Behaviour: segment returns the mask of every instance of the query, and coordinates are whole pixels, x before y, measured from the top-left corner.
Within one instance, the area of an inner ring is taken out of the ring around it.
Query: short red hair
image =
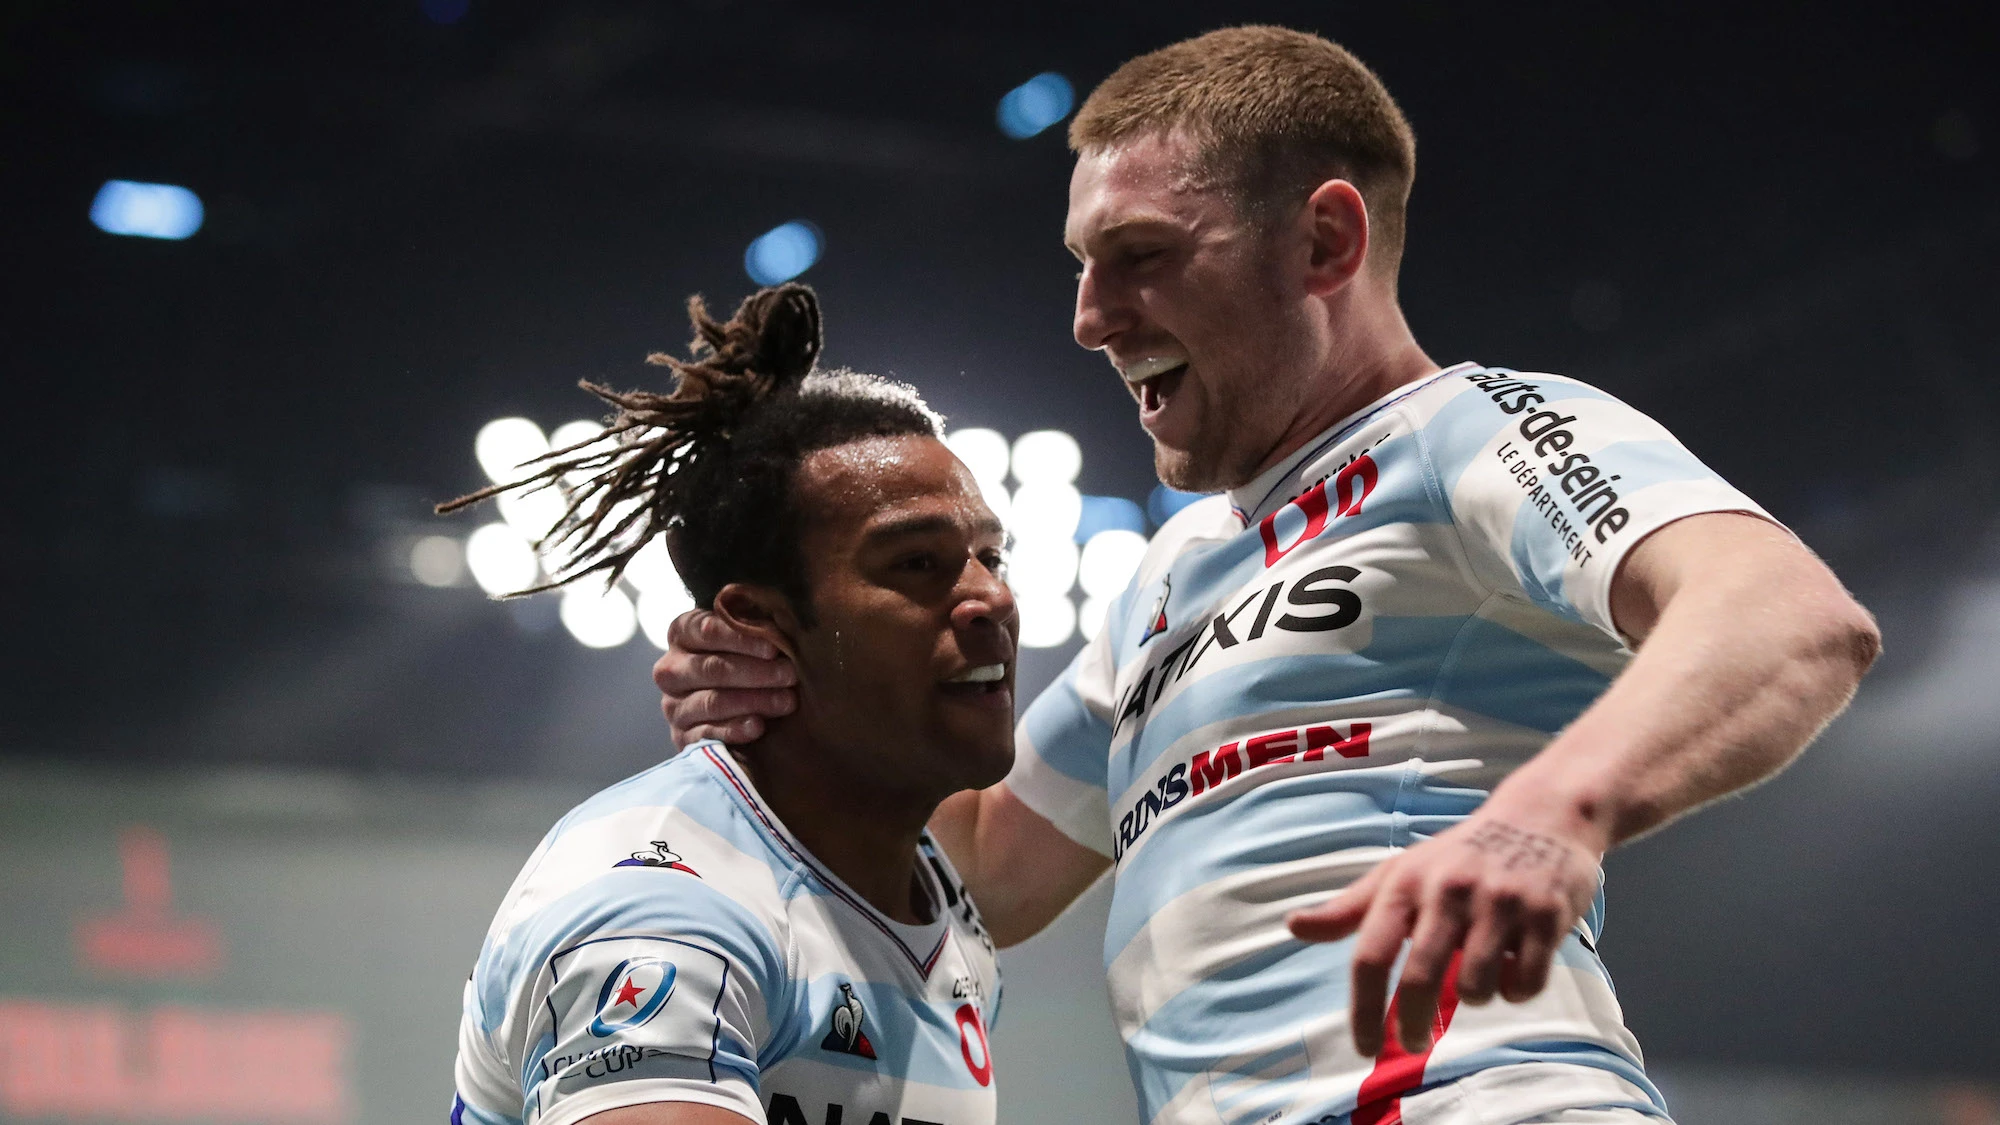
[[[1372,265],[1393,277],[1401,258],[1407,201],[1414,175],[1415,139],[1408,122],[1378,77],[1348,50],[1319,36],[1274,26],[1247,26],[1218,30],[1129,60],[1095,88],[1073,119],[1068,132],[1070,148],[1082,154],[1148,134],[1182,132],[1201,146],[1205,169],[1238,195],[1246,217],[1286,214],[1327,179],[1352,181],[1369,207]]]

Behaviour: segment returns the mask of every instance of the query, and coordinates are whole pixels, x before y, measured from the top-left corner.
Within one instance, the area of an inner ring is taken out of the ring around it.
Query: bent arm
[[[1881,647],[1873,618],[1849,596],[1832,572],[1784,530],[1750,515],[1712,512],[1670,523],[1630,551],[1611,588],[1613,619],[1634,644],[1638,655],[1596,703],[1496,790],[1488,802],[1488,814],[1576,832],[1573,838],[1592,841],[1600,853],[1779,772],[1844,708]]]
[[[1097,879],[1111,863],[1106,857],[1070,839],[1051,822],[1031,809],[1002,782],[987,789],[957,793],[940,805],[928,827],[962,876],[996,944],[1004,948],[1024,941],[1047,926]]]
[[[1424,1050],[1453,953],[1464,951],[1455,984],[1461,999],[1479,1005],[1496,995],[1521,1003],[1543,990],[1556,948],[1598,890],[1597,863],[1607,850],[1778,772],[1844,707],[1880,648],[1876,625],[1823,565],[1782,529],[1750,515],[1709,512],[1667,524],[1629,552],[1610,589],[1612,617],[1639,651],[1599,700],[1510,777],[1464,822],[1386,861],[1328,902],[1293,914],[1291,931],[1305,940],[1332,941],[1354,935],[1350,1019],[1358,1051],[1373,1056],[1385,1040],[1383,1017],[1392,968],[1406,941],[1394,1025],[1406,1051]]]

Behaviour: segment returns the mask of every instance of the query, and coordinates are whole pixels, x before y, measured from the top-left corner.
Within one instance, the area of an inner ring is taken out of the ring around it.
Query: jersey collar
[[[949,938],[951,916],[946,894],[927,863],[923,862],[922,847],[930,842],[927,829],[921,838],[916,874],[933,907],[934,921],[920,925],[902,923],[883,914],[818,861],[790,832],[763,800],[746,773],[738,766],[722,742],[706,742],[689,747],[688,752],[700,750],[773,844],[814,876],[815,880],[882,932],[907,958],[922,977],[928,978]]]
[[[1321,432],[1298,449],[1245,485],[1229,490],[1228,495],[1234,514],[1246,527],[1274,511],[1302,491],[1306,482],[1296,479],[1322,455],[1382,412],[1446,376],[1479,369],[1473,362],[1462,362],[1396,388]]]

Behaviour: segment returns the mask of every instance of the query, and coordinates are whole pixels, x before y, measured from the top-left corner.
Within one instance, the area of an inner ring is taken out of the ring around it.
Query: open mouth
[[[1011,695],[1008,684],[1007,666],[1004,662],[972,667],[942,682],[939,689],[949,696],[974,701],[997,703],[1003,701],[1011,703]]]
[[[1141,408],[1142,418],[1148,418],[1158,414],[1175,394],[1188,369],[1187,363],[1183,362],[1156,375],[1144,379],[1131,385]]]
[[[1176,394],[1189,367],[1188,359],[1179,347],[1165,347],[1162,354],[1146,355],[1118,365],[1118,371],[1140,407],[1140,421],[1149,431]]]

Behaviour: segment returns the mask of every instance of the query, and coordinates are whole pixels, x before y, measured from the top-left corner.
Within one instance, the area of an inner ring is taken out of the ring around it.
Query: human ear
[[[1349,282],[1361,269],[1366,259],[1370,240],[1369,219],[1366,203],[1358,189],[1346,179],[1333,179],[1322,183],[1308,198],[1303,214],[1309,240],[1306,283],[1308,291],[1321,296],[1329,295]]]
[[[739,631],[768,641],[787,657],[796,662],[798,654],[796,638],[802,628],[787,596],[769,587],[744,583],[730,583],[717,593],[714,603],[714,612]]]

